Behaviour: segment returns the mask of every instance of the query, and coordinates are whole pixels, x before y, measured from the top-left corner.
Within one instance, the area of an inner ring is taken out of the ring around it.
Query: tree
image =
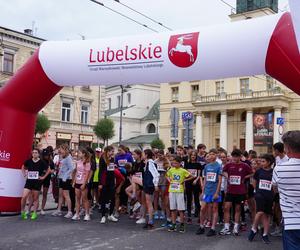
[[[105,118],[98,121],[94,128],[94,131],[98,138],[102,139],[105,145],[105,142],[114,137],[115,133],[114,128],[114,123],[111,119],[107,118]]]
[[[165,149],[165,145],[161,139],[157,138],[158,139],[154,139],[151,143],[152,144],[150,144],[152,148],[163,149]]]
[[[47,117],[46,115],[42,114],[38,114],[36,122],[35,131],[35,138],[37,134],[44,134],[48,129],[49,131],[50,126],[50,122]]]

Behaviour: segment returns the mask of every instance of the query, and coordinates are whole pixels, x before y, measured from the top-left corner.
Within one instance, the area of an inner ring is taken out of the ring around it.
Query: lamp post
[[[132,88],[128,85],[126,86],[120,85],[121,89],[120,104],[120,117],[119,134],[119,145],[121,144],[122,140],[122,135],[123,123],[122,125],[123,119],[123,101],[124,93],[128,91],[129,88]]]

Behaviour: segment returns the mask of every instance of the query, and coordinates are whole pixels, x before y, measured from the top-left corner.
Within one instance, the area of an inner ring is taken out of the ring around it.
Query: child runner
[[[84,220],[89,222],[90,218],[90,214],[89,210],[90,206],[88,199],[88,189],[87,187],[90,175],[91,168],[91,164],[90,162],[91,158],[91,154],[85,149],[81,148],[83,149],[79,149],[78,154],[78,160],[76,163],[76,168],[74,176],[73,185],[74,188],[75,186],[76,202],[76,212],[74,216],[73,215],[72,220],[80,220],[80,216],[79,211],[80,213],[81,198],[85,211],[85,215]]]
[[[253,180],[253,185],[256,191],[255,193],[256,209],[256,213],[255,217],[254,222],[250,231],[248,238],[249,241],[253,241],[257,231],[258,224],[261,220],[263,225],[264,230],[263,234],[262,239],[266,245],[270,243],[268,236],[270,224],[270,218],[272,214],[272,210],[274,194],[272,188],[272,181],[273,171],[272,166],[274,162],[274,157],[271,155],[263,155],[259,158],[261,158],[261,164],[262,168],[257,171],[254,175]]]
[[[172,226],[168,227],[168,231],[172,232],[176,231],[176,224],[177,212],[180,216],[180,222],[179,233],[185,233],[184,218],[185,205],[184,196],[184,182],[194,179],[194,177],[188,171],[181,167],[182,158],[177,155],[172,163],[171,162],[172,167],[168,170],[167,174],[167,178],[170,183],[169,190],[169,197],[170,207],[172,218]]]
[[[208,154],[209,163],[205,167],[203,173],[204,180],[203,184],[204,188],[203,187],[201,198],[202,196],[202,203],[200,215],[200,226],[196,234],[200,235],[205,233],[204,222],[207,211],[209,204],[212,204],[212,224],[210,230],[208,231],[207,236],[212,236],[216,235],[215,227],[217,223],[218,215],[218,203],[222,200],[220,192],[221,185],[222,179],[222,174],[221,165],[216,161],[218,153],[217,149],[211,149]]]
[[[232,158],[232,162],[228,163],[223,169],[223,175],[227,178],[228,182],[228,190],[225,198],[224,217],[225,223],[224,227],[220,232],[221,235],[227,235],[231,234],[229,226],[230,218],[230,210],[234,202],[235,205],[235,222],[233,232],[234,236],[239,234],[239,225],[241,213],[241,203],[246,200],[246,195],[247,191],[245,183],[245,179],[252,177],[253,173],[251,167],[245,163],[241,162],[242,152],[238,149],[234,149],[231,154]]]
[[[21,202],[21,218],[24,220],[28,219],[25,209],[27,199],[30,193],[32,193],[33,203],[33,211],[31,215],[31,220],[37,220],[37,210],[39,203],[39,193],[41,189],[42,182],[50,173],[50,169],[48,165],[43,161],[39,157],[39,149],[32,149],[32,158],[26,161],[22,166],[22,172],[25,178],[27,177],[22,197]],[[27,176],[25,170],[27,170]]]

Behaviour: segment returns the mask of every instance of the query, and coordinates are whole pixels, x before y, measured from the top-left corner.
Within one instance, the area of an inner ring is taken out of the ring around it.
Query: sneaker
[[[73,217],[73,215],[71,211],[70,211],[63,217],[69,219]]]
[[[110,215],[109,217],[108,215],[108,220],[114,222],[118,222],[118,219],[113,216],[115,215]]]
[[[173,232],[176,231],[176,224],[172,224],[168,229],[169,232]]]
[[[251,242],[252,242],[256,234],[256,232],[255,232],[251,229],[248,236],[248,240]]]
[[[79,220],[80,220],[80,216],[75,213],[73,217],[72,216],[72,220],[76,221]]]
[[[147,225],[147,229],[150,230],[154,229],[154,224],[152,224],[148,223]]]
[[[165,220],[166,218],[164,214],[161,214],[159,218],[161,220]]]
[[[280,227],[276,227],[274,231],[271,233],[270,234],[271,236],[276,237],[282,237],[282,229]]]
[[[161,227],[169,227],[173,224],[172,223],[171,221],[166,221],[165,223],[161,224]]]
[[[230,235],[231,234],[230,230],[224,227],[219,233],[221,235]]]
[[[86,214],[84,218],[84,221],[90,221],[91,220],[90,215]]]
[[[40,215],[45,215],[46,214],[44,210],[41,210],[40,213]]]
[[[107,223],[106,222],[106,217],[104,215],[101,219],[100,223],[103,224]]]
[[[135,212],[141,207],[140,201],[139,203],[138,201],[134,204],[133,209],[132,211]]]
[[[63,215],[61,211],[59,210],[58,210],[54,212],[53,211],[52,216],[62,216]]]
[[[262,236],[262,239],[265,244],[270,244],[271,243],[269,239],[268,235],[264,235],[266,236]]]
[[[179,233],[185,233],[185,226],[182,222],[179,227]]]
[[[188,225],[192,224],[192,219],[189,217],[187,220],[187,224],[190,224]]]
[[[83,209],[81,209],[79,213],[79,216],[81,216],[85,215],[85,210]]]
[[[154,215],[154,219],[157,220],[159,219],[159,215],[158,212],[155,212]]]
[[[201,235],[205,233],[205,228],[203,227],[199,227],[196,233],[197,235]]]
[[[23,211],[22,213],[21,211],[21,216],[22,220],[27,220],[28,218],[27,214],[25,214],[27,213]]]
[[[210,229],[207,234],[208,237],[213,236],[217,235],[216,234],[216,231],[214,229]]]
[[[212,225],[212,224],[209,220],[205,225],[206,228],[210,228]]]
[[[120,214],[117,210],[114,214],[115,219],[116,218],[119,218],[120,216]]]
[[[239,236],[239,230],[236,228],[234,228],[232,232],[234,236]]]
[[[36,220],[38,216],[36,212],[32,212],[31,216],[31,220]]]
[[[141,218],[135,222],[137,223],[135,224],[145,224],[146,222],[145,218],[141,217],[143,218]]]

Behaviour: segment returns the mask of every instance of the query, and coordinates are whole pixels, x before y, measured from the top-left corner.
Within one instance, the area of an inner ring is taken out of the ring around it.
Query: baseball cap
[[[96,152],[102,152],[102,149],[98,147],[98,148],[95,149]]]

